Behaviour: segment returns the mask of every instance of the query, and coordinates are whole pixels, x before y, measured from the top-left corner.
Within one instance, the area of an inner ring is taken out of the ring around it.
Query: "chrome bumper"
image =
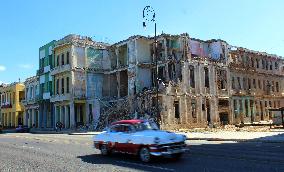
[[[187,149],[185,144],[183,145],[181,145],[177,147],[168,146],[156,147],[150,147],[150,154],[154,156],[170,156],[174,154],[183,153],[187,151],[188,151],[188,147]],[[161,151],[158,150],[163,150]]]

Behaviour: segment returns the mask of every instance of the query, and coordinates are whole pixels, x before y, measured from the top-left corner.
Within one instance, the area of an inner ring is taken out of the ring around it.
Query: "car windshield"
[[[134,126],[136,130],[136,131],[151,130],[158,130],[158,127],[156,123],[154,122],[147,121],[137,124],[134,125]]]

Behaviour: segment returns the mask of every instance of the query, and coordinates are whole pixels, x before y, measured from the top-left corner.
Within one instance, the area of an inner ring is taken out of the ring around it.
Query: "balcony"
[[[71,100],[71,94],[69,93],[67,94],[60,94],[59,96],[59,94],[51,96],[50,101],[51,102],[58,102]]]
[[[50,75],[54,75],[58,73],[61,73],[66,71],[70,71],[71,69],[71,65],[69,64],[65,64],[67,65],[59,66],[58,66],[52,69],[50,73]]]
[[[1,106],[1,109],[12,108],[12,104],[5,104]]]
[[[229,95],[228,90],[224,89],[222,89],[218,90],[218,92],[219,96],[224,97],[228,97]]]
[[[31,98],[27,100],[22,100],[21,102],[25,107],[25,105],[34,104],[36,103],[36,99],[35,98]]]
[[[46,73],[50,71],[50,65],[46,66],[44,68],[44,73]]]
[[[37,76],[42,75],[44,72],[44,68],[40,68],[42,69],[37,70]]]
[[[44,100],[50,99],[51,95],[50,97],[50,92],[43,93],[43,96],[42,96]]]

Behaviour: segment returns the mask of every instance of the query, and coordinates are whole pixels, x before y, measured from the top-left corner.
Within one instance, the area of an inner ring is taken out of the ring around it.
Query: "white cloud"
[[[33,65],[31,64],[19,64],[18,67],[21,68],[25,69],[29,69],[33,68]]]
[[[0,65],[0,72],[3,71],[7,70],[6,69],[6,67],[2,65]]]

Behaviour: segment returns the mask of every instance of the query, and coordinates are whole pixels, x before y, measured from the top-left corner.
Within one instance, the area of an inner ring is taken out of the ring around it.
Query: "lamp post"
[[[156,117],[159,117],[159,113],[158,96],[158,80],[159,82],[158,73],[158,67],[157,50],[157,45],[156,28],[156,22],[155,17],[156,17],[154,9],[150,6],[145,6],[143,10],[143,27],[146,28],[146,22],[153,22],[154,24],[155,33],[154,40],[154,56],[155,60],[156,74],[156,113],[157,111]]]

